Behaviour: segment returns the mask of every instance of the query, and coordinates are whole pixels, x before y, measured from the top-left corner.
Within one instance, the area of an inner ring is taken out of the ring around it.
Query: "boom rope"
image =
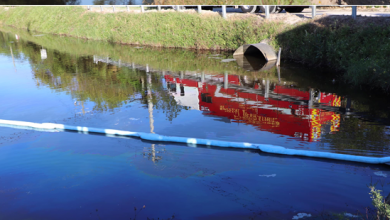
[[[49,131],[53,132],[60,131],[77,131],[87,133],[98,133],[102,134],[120,136],[141,138],[145,140],[163,142],[173,142],[189,144],[195,144],[230,148],[253,149],[258,149],[263,152],[275,154],[295,156],[300,156],[330,159],[364,163],[375,164],[379,164],[390,163],[390,157],[384,157],[378,158],[372,157],[341,154],[327,152],[323,152],[302,150],[290,149],[279,146],[262,144],[258,144],[242,142],[234,142],[204,139],[182,137],[168,136],[150,133],[125,131],[121,130],[96,128],[90,127],[75,126],[51,123],[36,123],[19,121],[5,120],[0,120],[0,126],[6,127],[38,130],[41,131]]]

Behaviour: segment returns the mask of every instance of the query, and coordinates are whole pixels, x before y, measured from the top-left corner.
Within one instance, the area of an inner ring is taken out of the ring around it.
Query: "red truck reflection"
[[[251,124],[259,129],[278,134],[286,135],[299,138],[305,141],[318,141],[321,136],[321,127],[325,124],[330,124],[330,132],[338,131],[340,120],[340,115],[333,112],[323,110],[309,107],[308,104],[300,104],[296,102],[270,98],[267,94],[263,95],[247,92],[243,92],[236,88],[224,88],[223,86],[206,83],[202,83],[195,80],[175,78],[169,75],[164,75],[169,90],[175,94],[186,97],[186,102],[193,102],[185,105],[199,106],[194,108],[205,111],[209,111],[209,114],[228,118],[232,121],[239,123]],[[271,90],[268,84],[268,92],[275,94],[296,98],[294,99],[308,102],[313,99],[312,94],[307,91],[303,91],[285,86],[275,85]],[[341,103],[340,97],[334,94],[318,93],[314,99],[315,102],[336,107],[340,107]],[[229,75],[228,80],[230,85],[236,85],[240,86],[240,81],[239,76]],[[197,92],[192,101],[185,95],[186,88]],[[223,76],[213,76],[214,80],[223,81]],[[255,84],[253,89],[260,89],[260,84]]]

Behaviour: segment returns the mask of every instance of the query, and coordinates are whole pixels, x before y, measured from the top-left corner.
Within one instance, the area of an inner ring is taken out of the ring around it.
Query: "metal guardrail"
[[[164,8],[172,8],[176,11],[182,11],[183,6],[184,7],[189,7],[186,5],[139,5],[135,6],[131,5],[121,6],[116,5],[110,6],[92,6],[88,5],[86,10],[92,10],[92,7],[100,7],[100,11],[102,12],[105,10],[102,8],[112,8],[112,12],[115,12],[116,8],[126,7],[126,11],[130,13],[130,7],[139,8],[141,13],[145,13],[147,7],[148,8],[155,8],[159,11],[161,11],[163,7]],[[222,12],[221,14],[224,19],[227,19],[227,12],[226,10],[227,6],[225,5],[220,5],[222,6],[217,6],[222,8]],[[313,19],[315,18],[317,13],[316,14],[317,5],[314,5],[310,6],[311,10],[312,10],[311,17]],[[352,13],[351,15],[353,19],[356,19],[357,15],[357,6],[351,6],[352,8]],[[269,5],[264,5],[265,11],[265,19],[269,19],[270,15],[269,10]],[[198,13],[202,13],[202,5],[191,5],[191,7],[194,7]],[[218,7],[216,6],[207,6],[210,7]],[[344,6],[339,6],[342,7],[346,7]],[[389,8],[390,6],[386,6]]]
[[[196,8],[196,9],[200,14],[202,11],[202,5],[126,5],[122,6],[116,5],[109,6],[97,5],[87,5],[87,10],[92,10],[92,7],[100,7],[100,11],[103,12],[103,8],[112,8],[112,12],[116,12],[116,8],[125,7],[127,12],[130,12],[130,7],[140,8],[141,13],[144,13],[146,8],[157,8],[158,11],[161,11],[163,7],[168,8],[172,8],[177,11],[181,11],[182,6],[183,7],[190,6]],[[227,5],[207,5],[207,7],[220,7],[222,8],[222,12],[221,14],[224,19],[227,19],[227,14],[226,9]],[[352,9],[352,13],[351,15],[353,19],[356,19],[357,15],[357,5],[353,6],[345,5],[339,5],[339,7],[351,7]],[[314,19],[316,16],[316,10],[317,6],[315,5],[309,6],[312,10],[312,14],[311,18]],[[269,19],[270,15],[269,14],[269,6],[271,5],[266,5],[264,6],[265,10],[265,19]],[[5,7],[16,7],[20,5],[18,5],[9,5]],[[390,8],[390,5],[387,5],[386,8]]]
[[[88,5],[87,8],[87,10],[92,10],[93,7],[99,7],[101,12],[103,12],[105,8],[112,8],[113,13],[114,12],[119,8],[123,8],[125,7],[127,12],[130,12],[131,8],[139,8],[139,11],[143,13],[146,11],[146,8],[155,8],[159,11],[160,11],[164,8],[170,8],[175,10],[176,11],[181,11],[181,8],[185,6],[181,5],[123,5],[125,6],[115,5],[109,6],[104,5],[100,5],[96,6]],[[197,7],[197,11],[201,12],[201,6],[203,5],[199,5],[195,6],[191,6],[193,7]]]

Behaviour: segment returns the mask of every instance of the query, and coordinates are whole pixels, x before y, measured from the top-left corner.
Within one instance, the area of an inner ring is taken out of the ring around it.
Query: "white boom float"
[[[62,124],[46,123],[37,123],[8,120],[0,120],[0,126],[23,129],[32,129],[42,131],[77,131],[85,133],[97,133],[109,135],[132,137],[140,138],[145,140],[163,142],[174,142],[188,144],[195,144],[212,146],[223,147],[227,147],[247,149],[258,149],[263,152],[276,154],[296,156],[302,156],[309,157],[330,159],[348,161],[375,164],[379,164],[390,163],[390,157],[383,157],[379,158],[362,156],[349,155],[333,153],[302,150],[288,149],[280,146],[270,145],[239,142],[220,141],[216,140],[204,139],[181,137],[167,136],[150,133],[125,131],[121,130],[108,129],[87,127],[66,125]]]

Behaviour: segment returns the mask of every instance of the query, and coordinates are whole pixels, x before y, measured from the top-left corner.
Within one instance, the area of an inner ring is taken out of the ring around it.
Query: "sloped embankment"
[[[224,50],[234,50],[243,44],[257,43],[264,39],[270,39],[270,44],[275,48],[282,47],[283,58],[293,60],[307,65],[327,67],[340,72],[345,80],[356,86],[364,86],[385,91],[389,91],[390,75],[390,67],[386,58],[390,55],[390,18],[360,17],[353,21],[350,16],[323,16],[314,20],[298,18],[294,15],[272,15],[270,20],[266,20],[261,16],[242,14],[233,14],[226,20],[222,19],[217,13],[205,13],[200,15],[193,12],[184,13],[170,12],[150,12],[141,14],[136,12],[106,13],[90,12],[81,7],[21,7],[9,8],[1,7],[0,12],[0,21],[2,25],[7,25],[39,32],[55,34],[94,40],[100,40],[124,44],[137,44],[166,47]]]

